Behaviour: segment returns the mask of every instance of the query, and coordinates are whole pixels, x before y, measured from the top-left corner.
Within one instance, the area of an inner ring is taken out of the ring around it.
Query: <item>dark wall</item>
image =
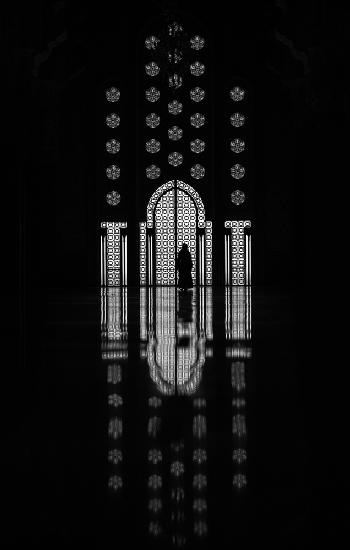
[[[84,3],[63,2],[40,2],[8,8],[3,18],[3,47],[6,65],[6,89],[9,118],[4,146],[9,166],[7,176],[10,182],[11,239],[7,241],[12,275],[19,272],[29,288],[96,286],[98,282],[98,223],[96,164],[96,88],[106,79],[132,73],[136,68],[132,64],[138,33],[144,26],[146,17],[158,16],[164,3],[153,2],[138,6],[102,1],[91,7]],[[335,146],[331,136],[338,132],[348,110],[348,89],[343,51],[346,47],[348,20],[344,11],[337,10],[331,2],[218,2],[215,10],[198,2],[178,2],[179,9],[193,17],[199,16],[215,41],[213,56],[216,74],[246,78],[254,92],[254,166],[254,202],[253,206],[255,282],[259,284],[292,285],[304,274],[301,250],[306,241],[307,219],[325,173],[324,161]],[[342,147],[337,144],[337,158]],[[220,200],[215,207],[220,213]]]
[[[314,404],[311,425],[320,427],[313,439],[323,441],[315,464],[319,482],[323,475],[319,460],[326,452],[335,458],[331,476],[340,476],[339,460],[345,460],[338,447],[346,430],[341,430],[341,414],[334,420],[329,402],[348,403],[338,398],[344,374],[346,362],[334,356],[343,343],[339,338],[340,317],[329,313],[329,302],[343,304],[342,289],[345,281],[337,241],[349,214],[340,215],[342,203],[347,207],[348,169],[349,62],[349,9],[332,0],[279,0],[278,9],[268,2],[217,2],[203,11],[203,2],[181,2],[182,6],[201,17],[216,39],[215,53],[216,73],[228,72],[228,79],[235,75],[248,79],[254,91],[254,166],[254,241],[255,284],[264,285],[297,286],[305,282],[305,302],[298,302],[298,332],[295,339],[303,361],[301,378],[305,399]],[[2,157],[2,304],[9,303],[8,309],[2,308],[2,334],[11,359],[4,362],[2,383],[9,400],[6,419],[22,424],[27,412],[24,405],[33,399],[35,387],[37,343],[42,334],[43,319],[47,318],[46,289],[50,287],[86,288],[98,286],[98,214],[96,202],[96,169],[95,90],[107,77],[133,71],[124,52],[135,47],[133,33],[119,51],[115,46],[117,28],[143,28],[145,16],[159,13],[161,3],[127,3],[121,13],[121,2],[100,1],[89,8],[88,3],[35,1],[3,4],[1,17],[2,89],[1,147]],[[24,478],[8,475],[11,485],[16,480],[22,484],[18,492],[12,490],[14,517],[18,518],[18,494],[23,494]],[[18,436],[19,449],[17,460],[27,460],[21,440]],[[309,338],[317,316],[319,330],[313,340]],[[33,369],[26,368],[26,363],[35,365]],[[11,445],[5,445],[9,457]]]

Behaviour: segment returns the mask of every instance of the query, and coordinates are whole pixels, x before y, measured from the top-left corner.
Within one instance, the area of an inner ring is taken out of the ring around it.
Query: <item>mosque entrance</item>
[[[163,185],[152,195],[147,208],[147,222],[140,223],[140,280],[141,284],[173,286],[177,284],[176,257],[183,244],[187,243],[193,263],[192,272],[193,283],[200,285],[211,284],[212,262],[211,246],[212,246],[211,222],[206,222],[204,207],[199,195],[192,187],[180,181],[172,180]]]

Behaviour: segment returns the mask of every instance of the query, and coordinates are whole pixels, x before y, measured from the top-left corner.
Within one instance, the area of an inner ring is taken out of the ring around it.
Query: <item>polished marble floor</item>
[[[36,360],[31,374],[29,403],[20,428],[23,445],[23,462],[19,459],[18,476],[26,479],[26,494],[15,503],[22,528],[14,534],[14,541],[34,544],[38,548],[192,548],[255,548],[257,544],[277,548],[314,548],[323,518],[329,518],[325,536],[333,537],[336,528],[331,516],[320,509],[320,496],[310,473],[316,467],[303,384],[297,299],[294,293],[250,288],[196,288],[184,294],[172,287],[152,288],[119,288],[85,292],[52,291],[45,296],[41,324],[31,331],[31,344]]]

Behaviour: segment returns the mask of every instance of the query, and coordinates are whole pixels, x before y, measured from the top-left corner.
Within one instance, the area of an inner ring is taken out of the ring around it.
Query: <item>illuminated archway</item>
[[[150,284],[167,285],[176,285],[175,258],[184,241],[188,244],[194,264],[192,274],[196,284],[203,285],[212,283],[212,223],[205,220],[205,209],[200,196],[190,185],[178,180],[170,180],[158,188],[150,198],[147,208],[147,222],[140,222],[140,285]]]

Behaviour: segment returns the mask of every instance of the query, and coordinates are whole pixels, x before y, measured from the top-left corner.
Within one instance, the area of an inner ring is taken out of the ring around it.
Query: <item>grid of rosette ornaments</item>
[[[160,38],[154,35],[148,36],[145,40],[145,50],[151,54],[145,64],[146,88],[145,92],[146,112],[145,122],[148,135],[146,139],[145,148],[150,163],[145,166],[145,175],[148,180],[158,180],[162,174],[167,177],[172,168],[177,168],[172,173],[172,178],[180,173],[186,180],[190,179],[194,182],[202,180],[205,176],[206,170],[202,160],[206,145],[203,134],[208,121],[206,103],[207,93],[204,87],[205,76],[207,68],[203,62],[203,50],[205,46],[205,39],[197,35],[188,39],[182,26],[175,22],[169,25],[166,33]],[[161,143],[159,136],[162,130],[161,120],[163,116],[167,124],[166,143]],[[161,149],[168,151],[167,160],[167,166],[160,167],[160,155]],[[192,158],[187,174],[182,170],[188,163],[187,155]],[[190,101],[191,109],[185,118],[188,101]],[[165,112],[161,95],[167,104],[167,109]],[[190,141],[184,138],[191,133]],[[190,121],[190,130],[187,126]]]
[[[180,177],[191,184],[198,183],[206,177],[206,168],[203,160],[208,143],[205,139],[208,122],[208,97],[204,87],[207,70],[203,53],[206,47],[206,40],[198,35],[188,37],[179,23],[173,22],[159,36],[149,35],[145,40],[145,49],[149,54],[144,66],[146,82],[145,97],[146,106],[145,125],[145,176],[149,182],[171,179],[176,187]],[[225,285],[251,285],[251,253],[250,220],[224,221],[225,273]],[[127,222],[109,222],[101,222],[102,231],[101,240],[101,280],[103,285],[112,286],[127,283]],[[232,205],[239,208],[246,200],[245,185],[246,167],[240,162],[235,162],[246,149],[244,130],[247,122],[244,108],[246,93],[242,87],[234,86],[228,91],[234,107],[230,112],[230,126],[233,130],[230,145],[233,157],[230,167],[230,174],[235,183],[230,196]],[[107,154],[118,160],[120,149],[118,130],[121,120],[116,108],[120,99],[120,90],[112,85],[105,91],[106,99],[111,108],[105,119],[105,124],[111,131],[105,145]],[[121,196],[116,186],[121,170],[117,160],[105,168],[106,177],[112,188],[106,194],[106,203],[114,208],[121,202]],[[191,252],[196,265],[196,215],[192,213],[188,221],[180,221],[185,224],[183,231],[192,233],[188,237]],[[173,280],[159,275],[157,284],[173,284]],[[160,153],[162,148],[167,154],[166,164],[161,168]],[[166,128],[160,123],[163,116],[167,124]],[[183,116],[189,104],[188,117]],[[164,250],[158,250],[159,254],[164,258]],[[164,136],[166,143],[160,141],[160,135]],[[144,261],[140,271],[147,269]],[[165,96],[165,103],[160,100],[161,94]],[[184,139],[185,133],[191,136],[188,140]],[[163,270],[170,271],[167,264]],[[211,258],[211,240],[209,253]],[[207,282],[211,284],[211,276]]]
[[[113,158],[118,157],[120,150],[120,142],[118,138],[118,131],[121,121],[119,113],[113,109],[106,115],[105,123],[108,129],[110,129],[110,135],[105,145],[107,153]],[[110,164],[106,167],[106,176],[108,180],[114,188],[116,180],[118,180],[120,176],[120,168],[117,161]],[[105,93],[107,102],[113,106],[119,102],[120,98],[120,90],[113,86],[107,89]],[[108,205],[115,206],[119,204],[121,199],[121,195],[116,189],[112,189],[106,194],[106,199]]]
[[[235,158],[238,157],[245,151],[246,147],[245,140],[240,136],[241,131],[246,124],[246,115],[240,111],[243,109],[236,110],[236,106],[245,100],[245,90],[238,86],[234,86],[229,92],[235,108],[234,112],[230,116],[230,123],[233,129],[232,136],[230,143],[230,148]],[[244,183],[244,179],[246,174],[246,168],[234,158],[232,166],[230,168],[230,173],[236,185]],[[237,188],[231,192],[231,200],[234,205],[238,206],[244,203],[245,199],[245,192]]]
[[[175,124],[168,128],[168,139],[178,146],[183,136],[183,129]],[[231,150],[236,156],[245,151],[246,146],[245,142],[240,136],[234,135],[230,143]],[[233,128],[237,131],[245,125],[246,119],[243,113],[237,111],[230,114],[230,121]],[[192,127],[198,130],[206,124],[206,115],[200,112],[190,114],[190,123]],[[234,180],[243,182],[246,170],[244,166],[237,162],[230,169],[231,175]],[[120,151],[120,141],[114,136],[108,139],[106,143],[106,151],[111,155],[117,155]],[[120,168],[117,164],[113,163],[106,167],[106,176],[109,181],[114,182],[120,178]],[[203,153],[206,145],[204,140],[197,137],[190,141],[190,151],[196,155]],[[173,151],[168,154],[168,164],[174,167],[178,167],[182,165],[184,158],[183,152]],[[120,124],[120,115],[113,111],[106,116],[106,126],[112,130],[117,130]],[[153,137],[146,141],[145,148],[147,152],[153,155],[161,151],[161,142]],[[168,113],[175,117],[183,112],[183,103],[173,98],[168,104]],[[190,98],[197,105],[205,99],[205,90],[197,86],[190,89]],[[195,180],[201,180],[205,175],[205,167],[197,162],[190,167],[190,175]],[[152,104],[156,104],[160,98],[160,90],[154,86],[150,86],[145,93],[146,100]],[[146,124],[149,129],[156,129],[160,124],[160,114],[151,111],[146,117]],[[146,177],[151,180],[158,179],[161,175],[161,168],[157,165],[152,163],[146,167]],[[190,66],[190,74],[197,77],[203,76],[205,71],[205,65],[197,59]],[[106,98],[109,103],[113,104],[118,102],[120,98],[120,90],[113,86],[106,90]],[[234,205],[239,206],[245,202],[245,193],[240,189],[234,189],[231,194],[231,200]],[[154,77],[160,74],[160,67],[155,61],[151,61],[145,65],[145,72],[150,77]],[[120,193],[114,189],[107,193],[106,200],[109,205],[114,206],[118,205],[121,199]],[[237,86],[230,90],[230,96],[234,102],[241,102],[245,96],[245,92],[241,87]],[[168,77],[170,87],[176,90],[182,86],[182,77],[175,73]],[[197,35],[191,39],[191,47],[197,51],[203,49],[206,41]],[[145,39],[146,49],[155,50],[159,41],[158,37],[150,36]]]

